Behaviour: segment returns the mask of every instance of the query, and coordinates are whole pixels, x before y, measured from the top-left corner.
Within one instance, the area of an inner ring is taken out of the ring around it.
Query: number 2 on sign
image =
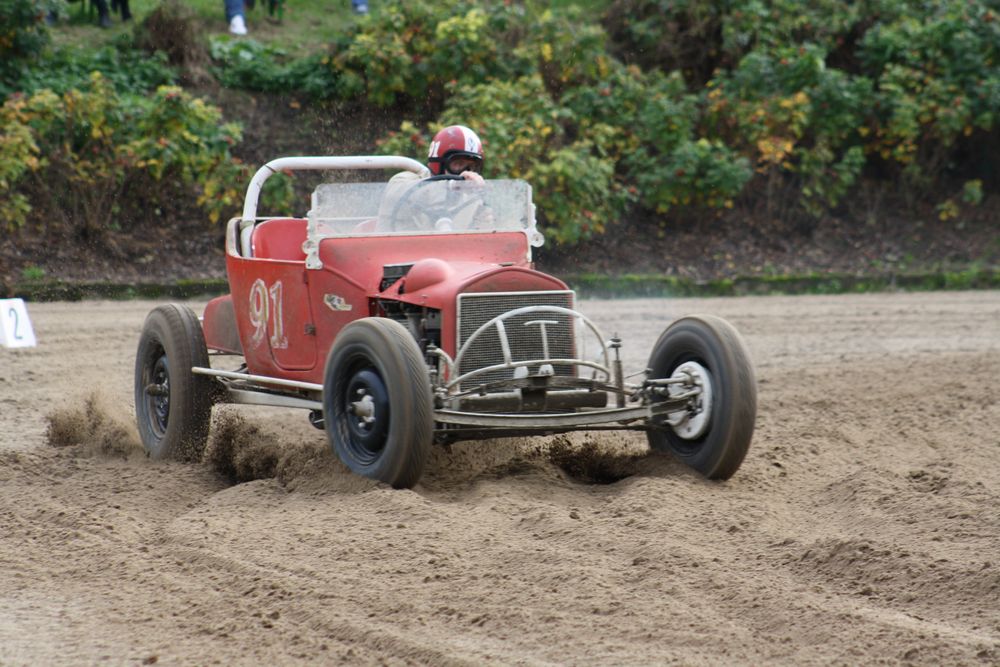
[[[21,298],[0,299],[0,347],[9,347],[13,348],[32,347],[36,346],[36,340],[25,304]]]
[[[257,279],[252,286],[249,295],[249,320],[254,329],[251,341],[256,348],[266,336],[269,320],[272,324],[272,333],[270,337],[270,345],[272,349],[283,349],[288,347],[288,341],[283,329],[282,306],[282,281],[277,281],[268,289],[263,279]]]
[[[8,312],[8,317],[12,320],[13,324],[12,330],[13,332],[13,337],[15,341],[23,340],[23,334],[20,333],[19,324],[18,314],[15,308],[11,307]]]

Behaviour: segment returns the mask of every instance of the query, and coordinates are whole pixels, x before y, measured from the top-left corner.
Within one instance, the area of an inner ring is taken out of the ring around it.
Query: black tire
[[[193,366],[208,367],[209,363],[203,332],[199,320],[189,308],[175,304],[156,307],[146,318],[139,343],[136,357],[134,394],[138,430],[143,446],[152,459],[200,460],[208,437],[213,399],[213,385],[210,377],[191,373]]]
[[[710,479],[728,479],[737,471],[745,457],[752,439],[756,419],[757,389],[754,371],[745,346],[737,331],[726,321],[718,317],[702,315],[682,318],[667,328],[654,346],[648,365],[651,378],[666,378],[671,376],[676,368],[687,361],[699,364],[707,370],[712,384],[712,400],[705,431],[695,438],[682,438],[671,426],[664,424],[647,432],[649,444],[654,450],[670,452],[677,458]]]
[[[355,473],[385,482],[396,488],[411,488],[420,479],[432,443],[433,433],[433,398],[425,361],[418,345],[406,329],[395,321],[383,318],[365,318],[351,323],[342,330],[330,351],[325,368],[323,404],[325,429],[332,448],[338,457]],[[355,414],[358,409],[370,410],[367,422]],[[356,407],[366,396],[369,400],[365,408]]]

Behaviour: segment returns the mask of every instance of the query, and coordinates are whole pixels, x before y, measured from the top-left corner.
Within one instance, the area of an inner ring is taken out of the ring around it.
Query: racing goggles
[[[445,173],[457,175],[465,171],[473,171],[477,173],[482,173],[483,160],[481,155],[475,153],[460,151],[453,151],[446,155],[441,161]],[[464,168],[453,167],[453,162],[459,162],[464,161],[471,164],[464,165]]]

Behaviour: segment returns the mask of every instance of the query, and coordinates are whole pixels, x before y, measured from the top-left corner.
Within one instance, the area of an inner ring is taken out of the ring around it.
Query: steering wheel
[[[438,205],[422,206],[415,206],[411,204],[417,192],[422,190],[432,183],[440,181],[466,181],[461,175],[449,174],[438,174],[419,181],[409,188],[399,199],[388,216],[387,225],[392,232],[399,231],[401,227],[408,229],[414,227],[419,231],[433,230],[436,221],[445,217],[453,219],[472,205],[477,205],[482,203],[479,197],[472,197],[466,202],[459,204],[451,204],[456,194],[451,188],[447,189],[444,202]],[[402,220],[399,215],[409,206],[414,211],[413,224],[401,225]]]

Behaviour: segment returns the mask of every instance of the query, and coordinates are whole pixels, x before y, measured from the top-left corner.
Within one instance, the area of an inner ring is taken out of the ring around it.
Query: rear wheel
[[[334,452],[355,473],[385,482],[397,488],[408,488],[417,483],[423,471],[433,438],[433,400],[426,365],[419,347],[406,329],[395,321],[382,318],[367,318],[350,323],[338,336],[329,354],[325,370],[323,403],[325,428]]]
[[[690,402],[688,408],[657,418],[648,432],[649,445],[656,450],[669,452],[710,479],[727,479],[735,473],[742,463],[751,442],[756,418],[756,381],[745,345],[736,330],[725,320],[712,316],[685,317],[672,324],[661,336],[654,347],[649,360],[650,378],[684,378],[688,383],[669,386],[671,395],[698,388],[700,394]]]
[[[140,339],[136,357],[134,394],[138,430],[143,446],[153,459],[200,460],[208,436],[211,417],[212,397],[211,378],[191,373],[193,366],[209,367],[208,355],[200,322],[189,308],[174,303],[156,308],[147,316]]]

